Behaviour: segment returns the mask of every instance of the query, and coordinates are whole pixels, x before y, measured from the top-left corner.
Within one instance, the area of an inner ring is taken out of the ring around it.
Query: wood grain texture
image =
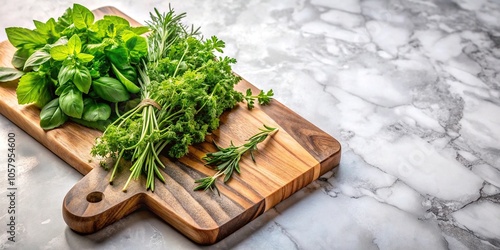
[[[157,181],[155,193],[144,190],[145,182],[144,177],[130,184],[127,192],[120,191],[128,177],[128,170],[117,177],[111,186],[108,181],[110,173],[99,166],[99,159],[94,159],[89,152],[100,132],[69,122],[60,128],[44,132],[39,126],[39,109],[29,105],[18,105],[15,90],[17,81],[0,85],[0,112],[85,176],[68,193],[63,202],[63,217],[70,228],[81,233],[93,233],[113,223],[141,207],[147,208],[192,240],[201,244],[212,244],[222,239],[246,224],[339,164],[341,148],[339,142],[274,99],[269,106],[257,107],[250,112],[243,103],[222,115],[220,128],[207,137],[206,142],[191,146],[188,155],[179,159],[171,159],[161,155],[161,159],[168,168],[162,169],[166,184]],[[232,180],[225,184],[219,181],[220,196],[212,192],[194,191],[194,180],[212,174],[216,171],[206,167],[201,159],[206,153],[215,151],[212,140],[222,146],[227,146],[232,142],[238,145],[257,132],[263,124],[277,127],[281,130],[259,146],[260,150],[255,153],[256,162],[245,156],[241,163],[242,174],[234,176]],[[0,44],[0,66],[11,66],[10,61],[15,50],[7,41]],[[106,14],[122,15],[135,25],[140,25],[113,7],[104,7],[94,11],[97,19]],[[240,92],[250,88],[257,94],[259,89],[243,79],[236,87]]]

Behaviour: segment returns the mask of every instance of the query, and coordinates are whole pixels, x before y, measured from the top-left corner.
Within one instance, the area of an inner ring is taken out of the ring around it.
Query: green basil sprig
[[[115,103],[127,101],[140,92],[137,79],[136,67],[148,54],[148,43],[146,38],[141,35],[149,31],[148,27],[132,27],[126,19],[116,16],[108,15],[96,21],[93,13],[83,5],[75,4],[58,18],[51,18],[45,22],[34,20],[35,29],[30,29],[19,27],[12,27],[6,28],[6,34],[11,44],[17,49],[12,59],[12,64],[15,68],[0,67],[0,82],[6,82],[19,79],[18,86],[16,91],[19,104],[33,104],[41,109],[40,118],[40,124],[43,129],[52,129],[60,126],[70,118],[74,121],[87,126],[102,129],[104,124],[108,124],[114,110]]]

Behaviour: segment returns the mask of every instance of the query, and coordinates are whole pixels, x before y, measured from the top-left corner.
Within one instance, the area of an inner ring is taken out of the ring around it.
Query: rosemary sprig
[[[264,128],[259,128],[260,132],[254,135],[247,140],[248,142],[240,146],[236,146],[231,142],[230,146],[226,148],[221,147],[214,142],[215,145],[219,151],[215,152],[207,153],[203,160],[205,160],[207,165],[215,166],[215,170],[219,171],[213,175],[196,180],[195,182],[200,184],[193,189],[196,190],[208,190],[215,191],[220,195],[219,191],[216,185],[216,180],[220,175],[225,175],[224,182],[226,182],[230,180],[234,172],[240,173],[240,168],[239,163],[243,154],[249,151],[252,159],[255,162],[253,151],[258,149],[257,144],[261,143],[269,136],[278,131],[278,128],[274,128],[263,124]]]

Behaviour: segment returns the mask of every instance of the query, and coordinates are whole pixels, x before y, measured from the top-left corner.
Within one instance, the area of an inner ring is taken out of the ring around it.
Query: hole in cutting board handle
[[[99,191],[94,191],[96,192],[92,192],[87,195],[87,201],[91,203],[97,203],[103,200],[104,196],[104,194],[103,193]]]

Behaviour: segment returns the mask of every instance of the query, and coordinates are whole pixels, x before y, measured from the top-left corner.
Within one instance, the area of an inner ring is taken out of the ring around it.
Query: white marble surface
[[[210,247],[197,246],[147,211],[140,211],[97,233],[86,236],[76,234],[66,227],[61,215],[62,199],[68,190],[81,178],[80,174],[40,145],[5,118],[0,116],[0,140],[6,141],[8,132],[16,133],[18,154],[23,158],[18,164],[22,169],[18,176],[18,243],[6,243],[7,204],[6,191],[6,143],[0,143],[0,248],[35,249],[122,249],[126,248],[167,249],[225,248],[244,249],[500,249],[500,1],[484,0],[321,0],[183,1],[171,1],[175,10],[188,12],[187,21],[201,26],[205,36],[216,35],[227,42],[226,53],[239,61],[234,70],[260,88],[273,89],[278,100],[341,141],[343,148],[342,160],[336,174],[329,173],[217,244]],[[71,3],[67,1],[18,0],[2,2],[0,10],[0,40],[6,40],[4,28],[12,26],[33,27],[32,19],[44,20],[61,14]],[[84,2],[91,9],[106,5],[115,6],[139,21],[145,20],[152,8],[167,9],[168,1],[93,1]]]

